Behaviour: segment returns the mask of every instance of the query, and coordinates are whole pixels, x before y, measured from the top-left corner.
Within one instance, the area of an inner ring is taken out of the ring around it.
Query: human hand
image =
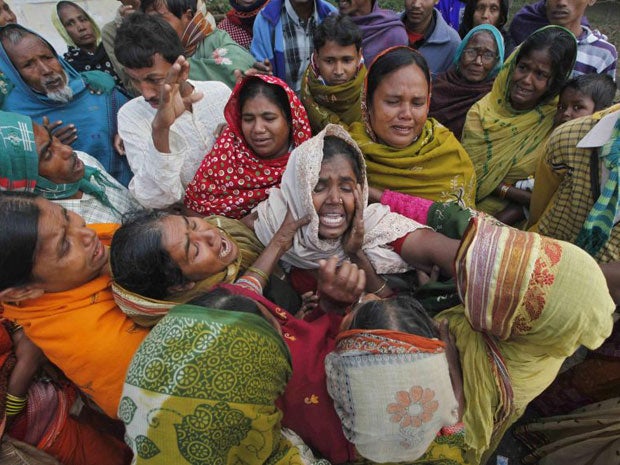
[[[343,248],[346,254],[351,257],[355,256],[361,249],[363,243],[365,230],[364,229],[362,194],[361,185],[357,184],[354,189],[355,211],[351,225],[343,237]]]
[[[319,260],[318,281],[319,300],[323,309],[326,309],[325,302],[328,306],[333,306],[335,302],[347,305],[358,301],[365,288],[366,282],[366,277],[365,272],[354,264],[350,262],[345,261],[338,267],[338,258],[334,256],[327,260]]]
[[[440,267],[434,264],[430,272],[431,273],[427,273],[420,269],[416,269],[416,274],[418,282],[418,286],[423,286],[427,284],[434,283],[438,281],[440,274]]]
[[[310,313],[315,310],[318,305],[319,298],[317,294],[313,291],[309,291],[301,295],[302,303],[301,307],[295,315],[296,318],[303,319],[304,316]]]
[[[369,202],[374,203],[380,203],[384,191],[383,189],[375,188],[377,187],[368,186]]]
[[[12,334],[13,349],[17,359],[17,363],[31,368],[36,371],[40,366],[44,364],[47,360],[42,350],[31,341],[24,333],[23,329],[19,329]]]
[[[153,127],[160,128],[170,128],[177,118],[186,111],[191,111],[192,105],[203,98],[203,93],[196,91],[187,81],[189,74],[189,64],[184,56],[179,56],[175,62],[170,68],[166,76],[161,90],[159,106],[153,122]]]
[[[294,236],[298,229],[303,226],[308,224],[310,221],[310,217],[306,216],[298,220],[295,220],[291,211],[287,209],[287,213],[283,222],[278,229],[271,240],[270,243],[278,247],[279,250],[283,252],[287,251],[292,245]]]
[[[73,124],[63,125],[63,121],[59,120],[55,121],[54,123],[50,123],[48,116],[44,116],[42,120],[42,125],[55,137],[62,143],[66,145],[71,145],[77,138],[77,130]]]

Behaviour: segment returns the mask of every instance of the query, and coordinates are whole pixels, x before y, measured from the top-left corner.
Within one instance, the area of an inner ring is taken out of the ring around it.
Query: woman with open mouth
[[[476,168],[477,188],[476,204],[478,209],[493,215],[505,222],[515,224],[524,218],[522,205],[529,206],[530,193],[516,187],[514,183],[526,179],[534,174],[544,144],[552,129],[558,94],[572,72],[577,53],[577,44],[573,35],[567,30],[558,26],[548,26],[533,33],[508,59],[495,81],[491,92],[472,106],[467,115],[463,131],[462,142]]]

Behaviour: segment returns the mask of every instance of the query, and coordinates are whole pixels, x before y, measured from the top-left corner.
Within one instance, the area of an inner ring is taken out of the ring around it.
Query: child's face
[[[554,127],[574,119],[585,116],[590,115],[594,113],[595,105],[594,100],[580,91],[570,88],[566,88],[561,92],[554,121]]]
[[[355,45],[342,46],[334,41],[326,41],[325,45],[316,51],[316,60],[320,75],[328,85],[337,85],[345,83],[354,79],[357,73],[361,58],[361,51],[357,50]]]

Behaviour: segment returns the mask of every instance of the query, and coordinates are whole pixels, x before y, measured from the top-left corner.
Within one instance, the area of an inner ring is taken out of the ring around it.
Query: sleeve
[[[274,58],[274,51],[271,36],[270,27],[268,23],[261,13],[259,13],[255,20],[253,28],[253,37],[250,48],[250,52],[257,61],[262,61],[268,58],[273,64]]]
[[[134,176],[128,186],[131,193],[142,206],[149,208],[164,208],[182,199],[185,190],[181,182],[180,175],[184,160],[184,154],[189,148],[182,137],[171,129],[170,134],[170,141],[171,153],[161,153],[154,146],[151,134],[151,118],[133,111],[133,106],[126,105],[119,111],[118,118],[119,133],[124,143],[127,159],[133,172]]]

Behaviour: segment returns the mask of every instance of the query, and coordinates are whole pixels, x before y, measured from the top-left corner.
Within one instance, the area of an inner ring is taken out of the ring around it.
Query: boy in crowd
[[[567,82],[560,94],[557,110],[554,120],[554,126],[556,127],[561,124],[574,119],[592,114],[608,107],[612,104],[617,89],[612,77],[606,74],[586,74],[574,78]]]
[[[362,57],[362,34],[359,28],[347,15],[330,15],[316,28],[313,41],[314,51],[311,61],[304,74],[302,81],[301,98],[306,108],[313,132],[317,133],[329,123],[348,125],[361,119],[361,91],[366,74],[366,70]]]

